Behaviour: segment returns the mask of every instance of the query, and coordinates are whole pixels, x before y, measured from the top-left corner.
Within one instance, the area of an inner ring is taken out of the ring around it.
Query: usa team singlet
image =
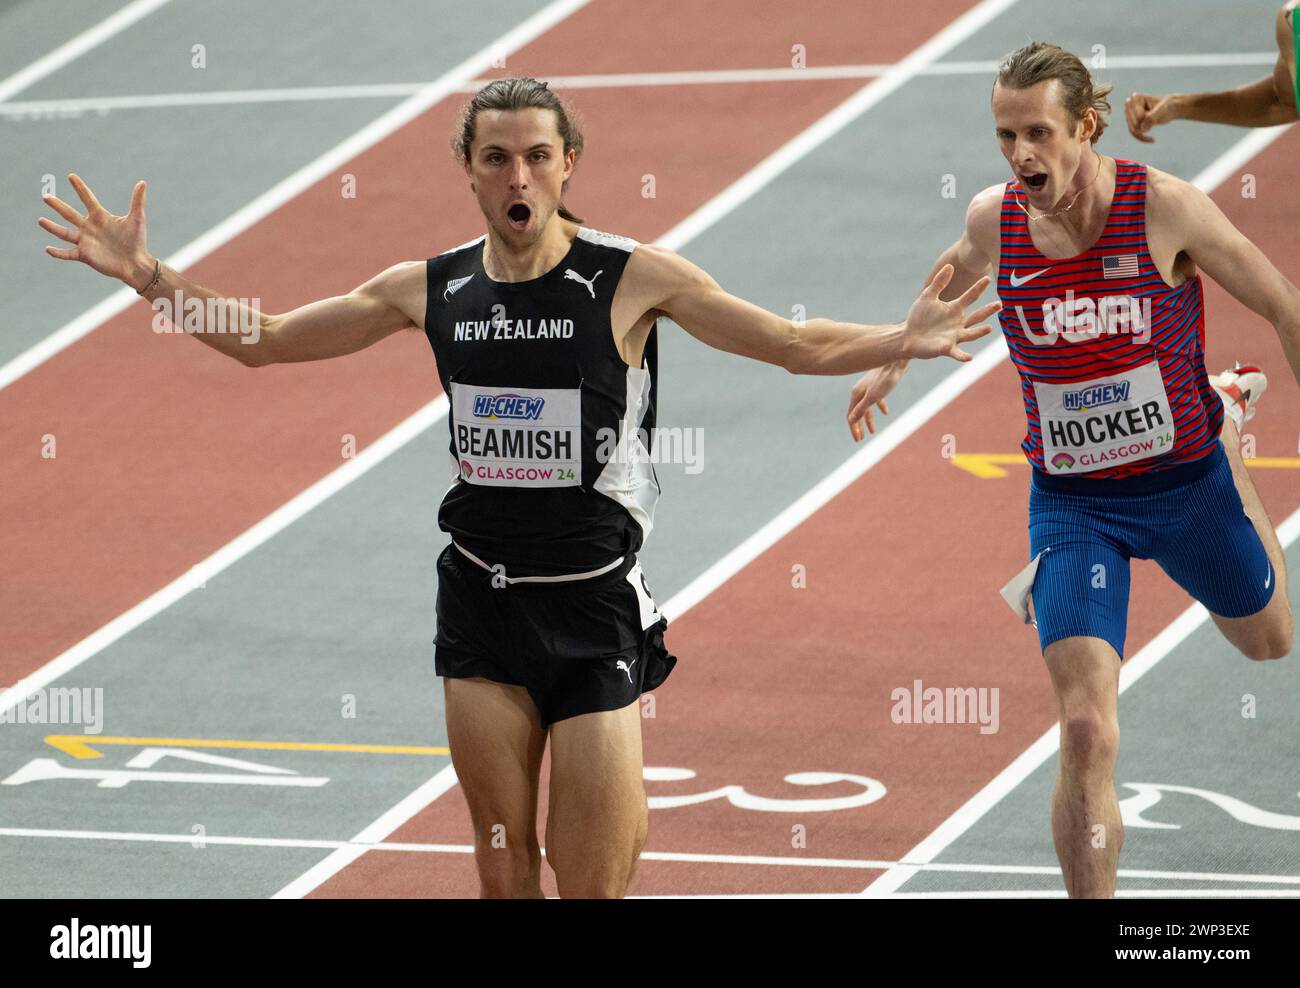
[[[1121,660],[1125,654],[1131,558],[1152,559],[1179,585],[1217,616],[1242,617],[1259,612],[1270,601],[1275,582],[1267,553],[1237,493],[1226,454],[1219,441],[1224,415],[1222,401],[1209,383],[1204,366],[1204,318],[1201,280],[1197,275],[1175,289],[1163,281],[1148,251],[1145,223],[1147,167],[1117,159],[1115,195],[1103,230],[1094,247],[1068,259],[1050,260],[1032,245],[1020,182],[1009,182],[1002,203],[998,290],[1004,306],[999,319],[1018,372],[1029,425],[1023,448],[1033,467],[1029,504],[1030,564],[1002,592],[1027,621],[1026,596],[1031,594],[1041,650],[1064,638],[1085,637],[1106,641]]]
[[[1103,231],[1094,246],[1072,258],[1050,259],[1037,250],[1031,239],[1023,189],[1019,181],[1008,182],[1001,207],[1001,255],[996,288],[1004,306],[998,318],[1020,378],[1029,431],[1022,445],[1030,464],[1047,474],[1119,478],[1160,471],[1206,457],[1216,445],[1223,420],[1223,406],[1208,381],[1204,365],[1204,308],[1199,274],[1175,288],[1165,283],[1148,252],[1145,215],[1147,172],[1144,164],[1117,159],[1115,195]]]
[[[550,575],[592,571],[639,550],[651,528],[659,487],[643,438],[654,430],[656,391],[656,328],[650,328],[641,368],[628,367],[615,346],[611,325],[611,301],[636,241],[581,228],[561,262],[538,279],[509,283],[491,281],[483,268],[483,237],[427,261],[428,294],[425,327],[449,403],[450,447],[454,479],[441,504],[438,524],[464,549],[511,574]]]

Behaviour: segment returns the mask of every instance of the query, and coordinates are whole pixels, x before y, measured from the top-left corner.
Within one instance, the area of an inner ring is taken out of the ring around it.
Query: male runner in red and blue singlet
[[[1138,163],[1100,156],[1094,146],[1106,123],[1108,87],[1095,87],[1080,59],[1056,46],[1034,43],[1009,55],[1000,66],[992,100],[998,143],[1017,177],[977,194],[968,210],[964,235],[938,261],[957,270],[948,292],[958,292],[986,273],[996,271],[1003,332],[1019,375],[1029,426],[1022,448],[1033,467],[1029,522],[1032,562],[1019,579],[1024,596],[1031,594],[1042,651],[1060,703],[1061,768],[1053,798],[1053,835],[1068,892],[1075,897],[1113,896],[1123,834],[1113,778],[1118,751],[1117,686],[1126,630],[1130,558],[1151,558],[1209,610],[1227,639],[1251,659],[1279,658],[1290,652],[1293,628],[1282,549],[1243,464],[1238,431],[1264,388],[1262,372],[1242,366],[1210,380],[1204,368],[1204,311],[1199,267],[1276,327],[1293,374],[1300,380],[1300,294],[1233,225],[1204,193],[1180,179]],[[854,387],[848,419],[857,439],[862,417],[898,381],[904,362],[866,374]]]

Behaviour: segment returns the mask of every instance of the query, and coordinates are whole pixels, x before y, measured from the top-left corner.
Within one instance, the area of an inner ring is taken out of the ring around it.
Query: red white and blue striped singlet
[[[1205,457],[1217,441],[1223,421],[1223,406],[1208,381],[1204,363],[1204,315],[1202,286],[1199,274],[1174,289],[1163,280],[1148,251],[1145,216],[1147,168],[1141,163],[1117,159],[1116,188],[1105,226],[1095,245],[1075,257],[1051,260],[1036,249],[1030,235],[1023,187],[1018,180],[1007,184],[1001,208],[1001,246],[997,290],[1004,307],[998,318],[1020,378],[1029,429],[1022,446],[1032,466],[1047,473],[1102,478],[1121,478],[1153,473]]]

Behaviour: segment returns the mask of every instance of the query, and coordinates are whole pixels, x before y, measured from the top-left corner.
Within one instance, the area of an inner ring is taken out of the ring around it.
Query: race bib
[[[560,487],[581,485],[581,395],[579,389],[513,389],[450,383],[456,468],[461,480],[478,485],[516,487]]]
[[[1176,434],[1172,414],[1158,363],[1153,361],[1134,370],[1087,381],[1061,385],[1033,381],[1039,414],[1046,470],[1054,475],[1093,471],[1166,454],[1172,450]]]
[[[625,578],[636,592],[641,629],[645,630],[660,620],[662,616],[648,588],[638,559]]]

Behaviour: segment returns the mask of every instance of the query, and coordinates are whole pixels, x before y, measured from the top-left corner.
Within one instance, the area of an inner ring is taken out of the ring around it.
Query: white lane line
[[[458,89],[462,84],[489,68],[493,60],[521,48],[590,0],[555,0],[493,42],[335,146],[264,192],[216,226],[165,259],[165,263],[181,271],[188,268],[389,135]],[[0,368],[0,389],[7,386],[140,299],[131,288],[124,286]]]
[[[899,863],[877,878],[862,894],[869,896],[894,896],[897,890],[920,870],[928,870],[934,859],[982,818],[1006,795],[1022,783],[1059,749],[1059,722],[1054,724],[1028,748],[915,847],[902,857]],[[1198,603],[1189,607],[1121,667],[1119,692],[1123,693],[1204,623],[1209,617],[1208,611]],[[1286,549],[1300,537],[1300,509],[1296,509],[1276,530],[1281,546]]]
[[[384,83],[350,85],[268,88],[252,90],[229,90],[0,102],[0,117],[32,117],[67,116],[123,110],[286,102],[344,100],[406,97],[419,91],[423,83]],[[896,63],[850,65],[596,74],[547,77],[554,89],[580,89],[796,82],[875,78],[897,68]],[[1177,69],[1196,67],[1271,66],[1276,62],[1276,53],[1192,53],[1168,55],[1109,56],[1102,72],[1114,69]],[[991,77],[998,63],[991,60],[939,62],[921,68],[916,74],[924,76],[978,75]],[[457,87],[457,92],[473,92],[489,80],[476,79]]]
[[[115,110],[237,105],[259,103],[308,102],[360,99],[383,99],[404,98],[418,93],[424,84],[416,83],[376,84],[274,88],[247,90],[225,90],[74,98],[0,103],[0,117],[21,117],[78,116],[84,113],[104,113]],[[475,91],[469,84],[455,87],[454,92]]]
[[[435,801],[456,785],[458,781],[453,766],[449,763],[426,782],[361,831],[347,846],[336,849],[274,895],[276,899],[300,899],[317,888],[393,833],[424,808]]]
[[[14,74],[0,81],[0,103],[4,102],[115,35],[166,4],[170,0],[134,0],[105,19],[84,31]]]
[[[0,713],[11,709],[32,693],[42,689],[145,622],[270,539],[328,498],[361,476],[447,415],[448,403],[444,394],[435,399],[328,474],[304,490],[188,571],[18,682],[10,689],[0,692]]]
[[[13,827],[0,827],[0,838],[60,839],[93,841],[339,850],[357,852],[353,858],[367,851],[425,854],[429,853],[474,854],[473,845],[378,841],[367,839],[386,830],[396,830],[426,804],[420,801],[445,794],[457,781],[450,764],[421,787],[394,808],[393,817],[373,824],[351,841],[320,839],[184,834]],[[850,859],[679,852],[643,852],[641,859],[650,861],[850,870],[883,870],[898,862]],[[1121,869],[1118,876],[1123,879],[1207,882],[1254,883],[1265,885],[1300,885],[1300,875],[1280,875]],[[925,871],[972,874],[1058,877],[1061,871],[1055,866],[1005,865],[962,863],[939,863],[922,866]]]

